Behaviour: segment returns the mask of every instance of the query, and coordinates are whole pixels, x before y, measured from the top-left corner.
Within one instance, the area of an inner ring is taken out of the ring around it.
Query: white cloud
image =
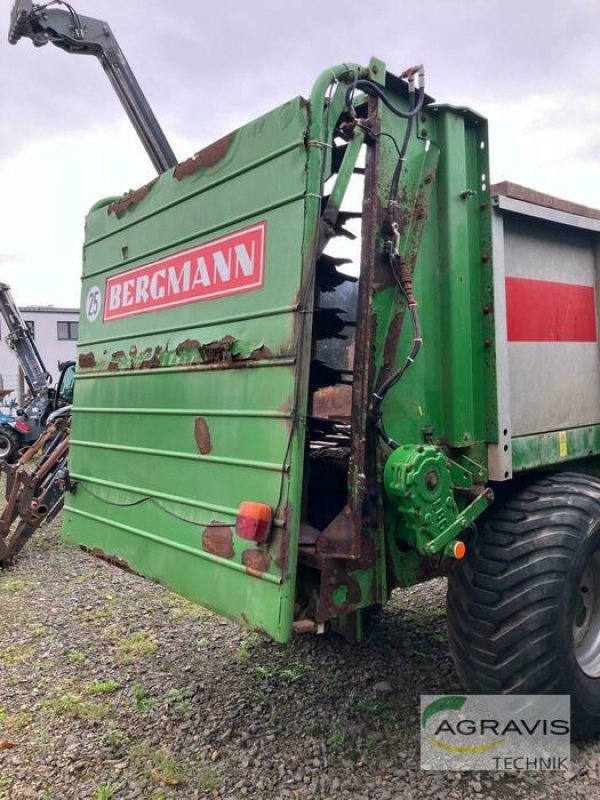
[[[592,119],[585,120],[586,108],[594,109],[593,97],[578,96],[578,104],[581,109],[578,123],[574,123],[574,115],[564,107],[565,99],[557,95],[550,94],[545,96],[526,96],[510,102],[505,101],[484,103],[481,111],[488,116],[490,135],[490,170],[492,181],[510,180],[550,194],[595,207],[600,206],[600,160],[588,154],[597,132]]]
[[[0,278],[11,286],[18,304],[79,305],[79,282],[81,271],[81,247],[83,240],[85,216],[92,204],[103,197],[120,194],[144,184],[154,177],[153,169],[127,121],[111,126],[101,126],[73,135],[51,136],[30,144],[0,161],[0,185],[10,187],[10,194],[4,194],[2,202],[2,228],[0,234]],[[191,152],[193,148],[188,142],[176,141],[177,151],[183,155]]]

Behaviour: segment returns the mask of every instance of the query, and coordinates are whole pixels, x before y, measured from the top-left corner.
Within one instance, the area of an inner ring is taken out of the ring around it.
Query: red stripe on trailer
[[[510,277],[505,280],[507,315],[507,341],[520,342],[597,342],[597,332],[595,287],[551,281]]]

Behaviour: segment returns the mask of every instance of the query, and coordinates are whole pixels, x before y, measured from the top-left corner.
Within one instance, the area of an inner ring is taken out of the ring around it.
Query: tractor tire
[[[455,564],[448,581],[447,614],[450,649],[458,672],[468,691],[474,694],[570,694],[573,736],[586,739],[600,732],[600,478],[567,472],[550,474],[500,492],[496,501],[479,523],[464,560]]]
[[[13,463],[18,458],[21,444],[18,436],[11,429],[4,427],[0,427],[0,460],[3,460],[9,463]]]

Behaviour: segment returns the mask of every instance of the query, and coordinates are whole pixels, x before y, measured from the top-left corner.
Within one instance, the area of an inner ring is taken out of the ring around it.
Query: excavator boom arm
[[[51,378],[31,335],[29,329],[24,321],[7,284],[0,283],[0,314],[4,320],[9,331],[7,339],[10,347],[14,350],[29,388],[34,395],[44,395],[47,391]]]
[[[135,77],[108,24],[101,20],[80,15],[68,4],[62,3],[66,9],[32,4],[32,0],[16,0],[12,9],[8,39],[11,44],[15,44],[22,38],[30,38],[36,47],[51,43],[69,53],[97,56],[156,170],[160,174],[177,165],[177,159],[167,139]]]

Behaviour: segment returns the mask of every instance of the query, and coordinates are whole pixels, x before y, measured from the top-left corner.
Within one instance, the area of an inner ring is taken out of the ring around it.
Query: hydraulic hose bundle
[[[398,156],[390,185],[387,213],[389,226],[393,234],[392,239],[385,244],[385,250],[388,254],[390,269],[396,283],[406,301],[413,329],[413,339],[411,348],[402,366],[385,380],[374,393],[372,412],[377,430],[382,439],[393,450],[399,446],[385,430],[381,408],[384,398],[392,387],[396,385],[417,357],[423,342],[417,302],[413,294],[412,277],[410,269],[399,253],[400,237],[400,229],[396,217],[400,181],[413,126],[413,120],[423,108],[425,97],[425,76],[423,64],[406,70],[400,77],[408,79],[409,97],[409,110],[404,111],[392,103],[380,86],[366,78],[353,81],[346,94],[346,103],[351,114],[358,123],[353,104],[354,93],[358,90],[377,98],[395,115],[408,121],[400,148],[394,140]],[[418,76],[419,86],[415,89],[415,76]]]

